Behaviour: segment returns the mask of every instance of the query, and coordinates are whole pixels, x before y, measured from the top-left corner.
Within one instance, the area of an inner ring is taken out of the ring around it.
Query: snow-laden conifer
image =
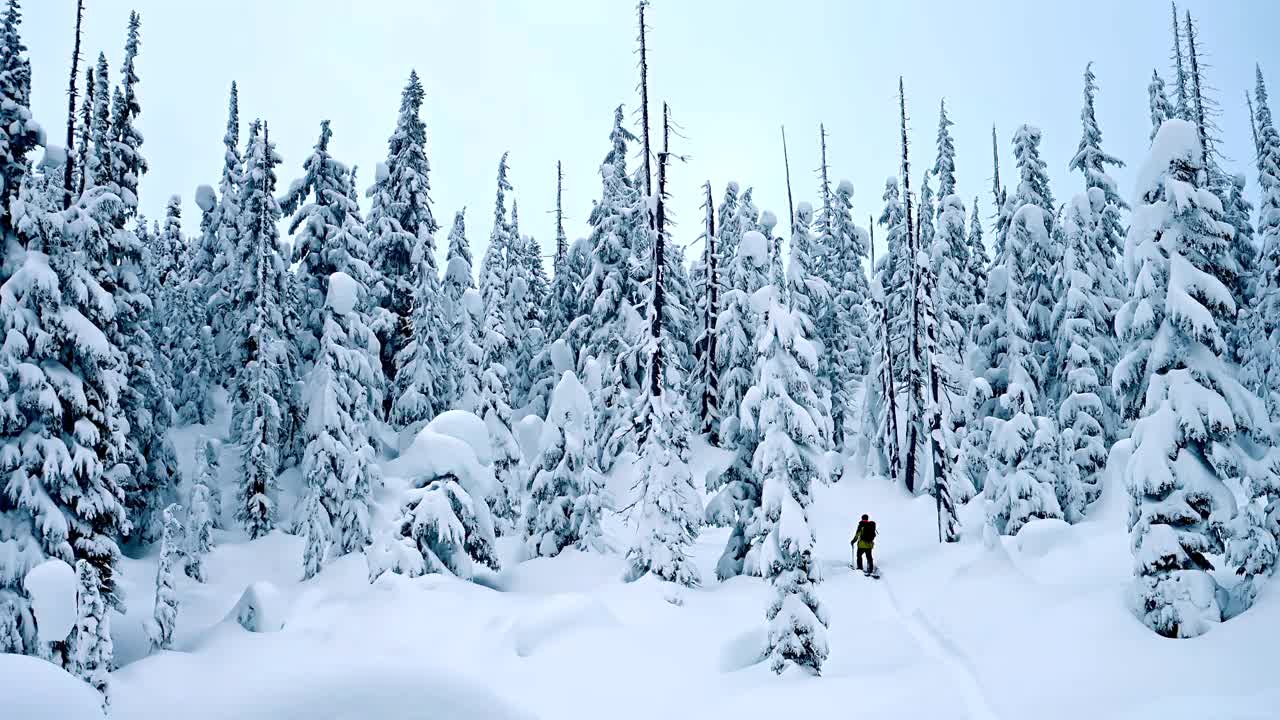
[[[1183,120],[1166,120],[1156,136],[1149,156],[1137,175],[1138,202],[1126,244],[1125,263],[1131,296],[1118,314],[1116,328],[1127,350],[1113,374],[1113,386],[1133,414],[1133,452],[1123,472],[1133,500],[1129,525],[1136,573],[1128,598],[1135,615],[1151,629],[1170,638],[1201,635],[1224,618],[1208,555],[1223,552],[1221,524],[1229,522],[1236,508],[1225,483],[1249,465],[1250,439],[1261,437],[1267,420],[1263,404],[1242,387],[1224,357],[1223,319],[1235,315],[1235,300],[1214,269],[1232,261],[1227,241],[1231,229],[1220,220],[1221,202],[1205,186],[1204,152],[1196,126]]]
[[[585,388],[571,371],[565,371],[553,393],[541,440],[541,449],[531,473],[522,521],[527,551],[533,556],[554,556],[570,545],[582,550],[602,551],[605,547],[600,525],[602,512],[610,506],[604,485],[604,477],[597,468],[595,454],[591,446],[594,436],[593,427],[595,412]]]

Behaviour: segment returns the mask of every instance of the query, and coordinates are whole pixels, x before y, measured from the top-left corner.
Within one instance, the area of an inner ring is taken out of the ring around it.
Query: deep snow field
[[[964,538],[954,546],[938,544],[933,502],[852,473],[837,485],[816,487],[814,509],[824,580],[818,592],[830,615],[830,656],[820,678],[793,671],[779,678],[758,660],[766,638],[764,613],[773,591],[760,577],[717,582],[713,571],[729,531],[707,528],[695,547],[704,582],[698,589],[675,588],[646,578],[628,585],[621,581],[629,536],[619,517],[608,518],[604,529],[619,553],[595,556],[570,549],[558,558],[520,562],[519,540],[502,537],[503,570],[468,582],[435,574],[416,579],[387,575],[371,586],[363,555],[333,561],[314,580],[300,583],[302,539],[278,532],[251,543],[235,532],[217,532],[217,546],[205,560],[206,585],[179,576],[180,607],[173,651],[149,654],[143,623],[151,616],[156,554],[122,563],[130,613],[112,619],[118,670],[111,675],[111,717],[121,720],[531,719],[552,720],[691,718],[1044,719],[1275,720],[1280,711],[1280,588],[1267,587],[1252,610],[1196,639],[1168,640],[1148,631],[1125,608],[1122,594],[1131,572],[1124,491],[1110,476],[1103,497],[1081,525],[1042,520],[989,548],[983,544],[981,502],[963,508]],[[95,692],[45,662],[7,655],[0,660],[0,697],[17,698],[17,720],[98,718]],[[281,631],[250,633],[229,617],[247,586],[262,580],[275,585]],[[880,581],[849,570],[851,529],[863,511],[878,521]],[[694,447],[695,479],[722,469],[725,455],[697,440]],[[211,431],[195,425],[174,432],[180,459],[190,465],[198,442]],[[397,508],[398,478],[388,477],[379,498],[382,521]],[[299,479],[282,477],[281,526],[287,527]],[[611,483],[615,497],[624,497],[630,482],[626,462]],[[221,471],[229,482],[237,470],[236,452],[228,446]],[[1109,467],[1119,467],[1125,449],[1120,444]]]

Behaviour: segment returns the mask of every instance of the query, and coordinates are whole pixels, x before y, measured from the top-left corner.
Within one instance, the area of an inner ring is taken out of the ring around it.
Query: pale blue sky
[[[151,170],[141,184],[143,210],[157,218],[170,194],[182,195],[189,229],[199,223],[193,189],[219,177],[228,85],[239,81],[242,119],[266,118],[283,157],[281,188],[298,175],[323,118],[332,120],[335,156],[361,168],[361,186],[368,186],[395,122],[399,95],[411,67],[424,79],[435,214],[446,232],[456,208],[468,206],[468,237],[479,254],[491,225],[495,170],[500,153],[509,149],[522,229],[551,249],[556,160],[566,165],[565,205],[571,236],[583,235],[615,105],[636,108],[633,0],[583,1],[307,0],[88,0],[84,49],[89,62],[105,49],[116,83],[129,9],[142,14],[141,123]],[[1126,196],[1149,133],[1146,89],[1153,66],[1168,78],[1169,5],[1162,1],[1077,0],[1067,3],[994,0],[963,2],[828,0],[653,0],[650,89],[655,122],[666,99],[685,136],[672,150],[691,156],[670,172],[681,242],[692,242],[698,233],[702,182],[711,179],[718,200],[728,179],[755,186],[756,203],[786,219],[786,202],[778,127],[787,124],[796,200],[815,197],[819,122],[826,122],[833,179],[852,179],[859,222],[880,211],[883,181],[897,169],[897,78],[905,76],[913,149],[913,187],[933,160],[938,102],[945,95],[956,141],[959,191],[967,200],[979,194],[984,216],[991,213],[991,123],[999,126],[1002,173],[1014,177],[1009,137],[1020,122],[1040,126],[1056,198],[1065,202],[1082,184],[1066,167],[1078,141],[1083,68],[1092,59],[1099,82],[1098,114],[1107,149],[1131,165],[1115,173]],[[1179,2],[1196,16],[1218,101],[1228,165],[1256,183],[1243,91],[1252,88],[1254,61],[1280,86],[1280,4],[1272,0]],[[34,66],[33,108],[54,142],[61,143],[75,0],[27,0],[23,32]]]

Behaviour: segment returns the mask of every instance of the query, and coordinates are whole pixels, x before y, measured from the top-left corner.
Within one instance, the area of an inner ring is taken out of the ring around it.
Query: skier
[[[863,570],[863,559],[865,555],[867,562],[867,567],[863,574],[870,576],[875,576],[875,568],[872,554],[876,532],[876,523],[870,520],[868,514],[863,514],[850,543],[855,548],[855,561],[856,569]]]

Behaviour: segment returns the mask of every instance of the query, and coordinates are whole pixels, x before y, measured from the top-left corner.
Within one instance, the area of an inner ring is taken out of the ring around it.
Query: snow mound
[[[743,234],[739,243],[738,254],[744,258],[748,259],[754,264],[761,267],[767,264],[768,256],[768,241],[761,232],[753,230]]]
[[[335,272],[330,275],[328,291],[326,301],[327,305],[340,315],[346,315],[353,310],[359,294],[360,284],[349,275],[343,272]]]
[[[426,427],[431,431],[466,442],[472,449],[478,462],[486,466],[492,464],[494,455],[487,427],[482,419],[471,412],[460,410],[449,410],[435,417]]]
[[[216,204],[216,196],[212,186],[205,184],[198,186],[195,192],[195,201],[198,207],[204,212],[209,212],[213,210]]]
[[[254,720],[272,718],[309,718],[343,720],[361,718],[397,720],[533,720],[535,716],[517,708],[483,685],[441,667],[426,670],[420,666],[367,669],[351,672],[340,663],[332,663],[332,667],[290,685],[284,694],[262,700],[251,716]]]
[[[721,650],[719,667],[721,671],[726,673],[738,671],[752,666],[762,661],[768,644],[767,630],[763,625],[744,632],[727,641]]]
[[[854,195],[854,187],[851,181],[847,179],[841,179],[837,186],[837,192],[844,193],[850,195]]]
[[[0,691],[6,718],[26,720],[100,720],[105,717],[101,705],[102,698],[91,686],[51,663],[34,657],[12,654],[0,654]]]
[[[476,453],[469,442],[426,427],[417,433],[411,445],[397,458],[386,463],[385,475],[389,477],[414,478],[437,478],[448,475],[455,476],[466,491],[476,497],[487,497],[491,491],[494,481],[492,469],[480,463]]]
[[[250,632],[277,632],[283,628],[287,606],[284,598],[274,585],[265,581],[259,581],[248,586],[235,606],[227,616],[228,620],[233,619],[246,630]]]
[[[74,569],[64,561],[55,558],[47,560],[32,568],[24,578],[24,586],[32,600],[32,608],[36,618],[41,642],[65,641],[77,622],[76,600],[77,596],[77,578]]]
[[[1035,519],[1023,526],[1014,537],[1014,542],[1019,552],[1025,555],[1035,557],[1043,557],[1063,544],[1070,541],[1071,525],[1062,519]]]
[[[767,230],[771,230],[777,225],[778,221],[777,217],[771,210],[765,210],[760,214],[759,224]]]
[[[597,599],[580,593],[566,593],[552,596],[537,606],[519,616],[512,625],[509,634],[516,654],[521,657],[529,657],[540,647],[553,640],[560,639],[576,631],[593,628],[613,627],[620,624],[616,617]]]
[[[1191,161],[1198,165],[1202,150],[1197,128],[1193,123],[1180,119],[1169,119],[1162,123],[1152,143],[1146,158],[1139,170],[1135,187],[1135,205],[1139,205],[1143,196],[1155,189],[1172,161],[1177,160]]]

